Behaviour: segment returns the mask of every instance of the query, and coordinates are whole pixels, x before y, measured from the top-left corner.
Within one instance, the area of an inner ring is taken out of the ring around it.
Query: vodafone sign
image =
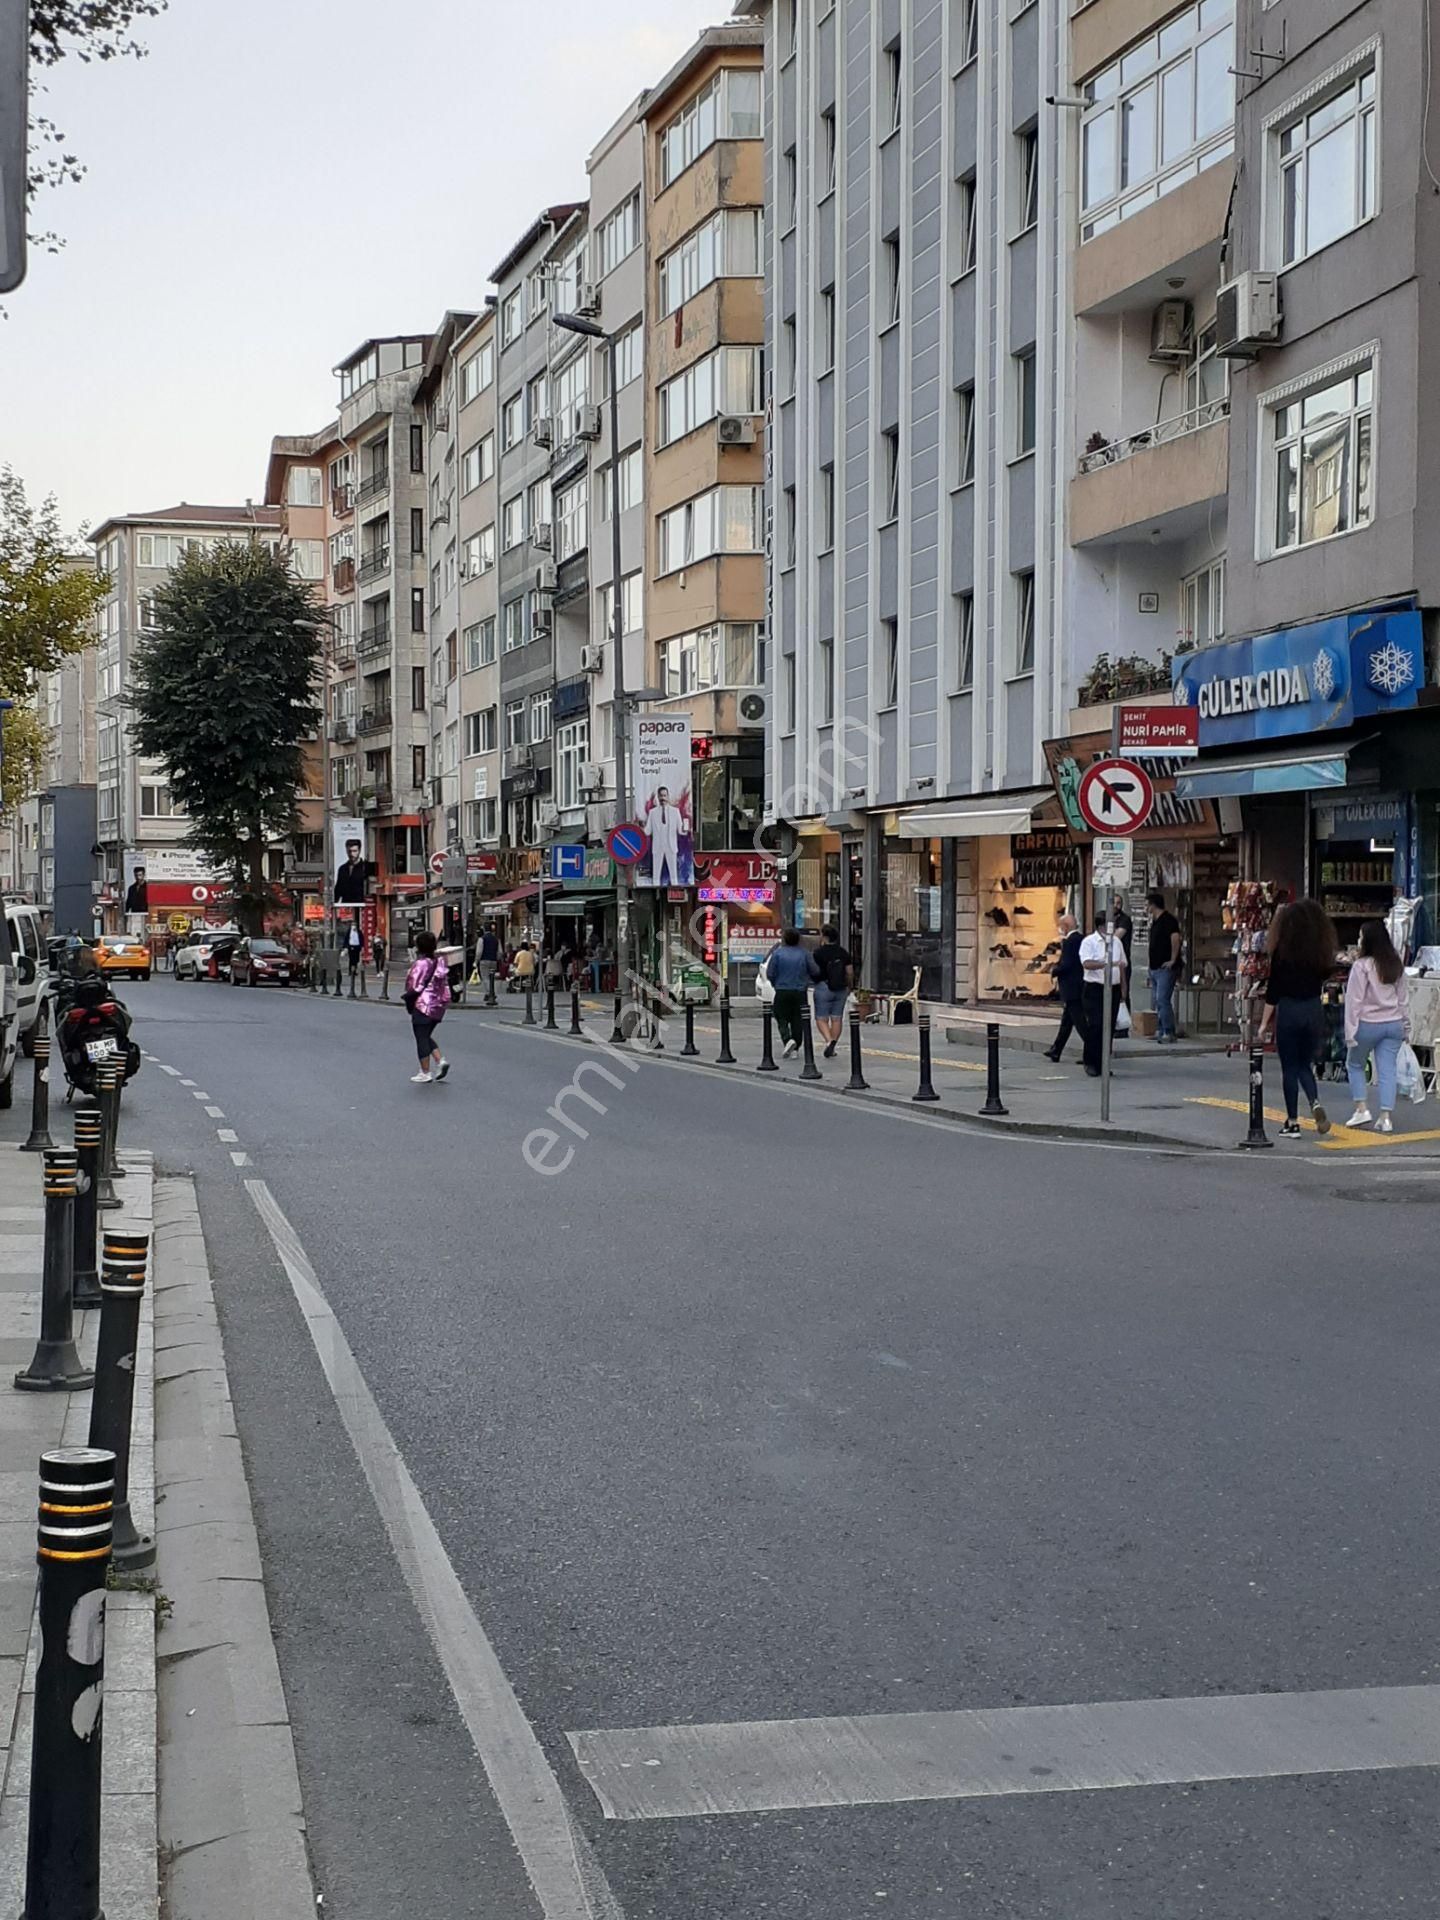
[[[147,905],[150,913],[180,909],[196,909],[202,911],[230,903],[230,892],[228,886],[214,882],[182,881],[160,881],[149,879],[147,883]]]

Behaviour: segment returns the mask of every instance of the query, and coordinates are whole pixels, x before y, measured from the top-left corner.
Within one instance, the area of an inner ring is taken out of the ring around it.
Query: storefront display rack
[[[1225,926],[1232,934],[1235,965],[1235,1007],[1241,1046],[1247,1048],[1257,1027],[1269,974],[1269,960],[1265,938],[1282,894],[1273,882],[1236,880],[1227,890],[1224,911]]]

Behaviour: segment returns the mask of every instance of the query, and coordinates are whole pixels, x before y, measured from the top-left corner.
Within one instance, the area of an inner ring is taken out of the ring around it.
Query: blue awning
[[[1175,792],[1178,799],[1197,800],[1256,796],[1344,788],[1347,784],[1348,748],[1320,756],[1292,749],[1271,754],[1198,763],[1176,777]]]

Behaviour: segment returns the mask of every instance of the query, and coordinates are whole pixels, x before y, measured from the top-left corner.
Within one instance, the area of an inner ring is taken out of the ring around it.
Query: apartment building
[[[1067,666],[1065,511],[1070,372],[1065,271],[1073,149],[1067,113],[1046,103],[1068,89],[1069,5],[1042,0],[742,0],[737,11],[763,21],[765,40],[767,360],[771,385],[769,802],[797,837],[785,906],[798,919],[838,923],[868,986],[948,999],[1019,993],[1048,944],[1061,894],[1051,888],[1023,949],[984,918],[1005,892],[1029,879],[1030,835],[1047,816],[1045,743],[1065,714]]]

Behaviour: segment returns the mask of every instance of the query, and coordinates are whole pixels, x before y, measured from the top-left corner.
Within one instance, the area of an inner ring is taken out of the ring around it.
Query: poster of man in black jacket
[[[360,841],[351,839],[345,842],[346,858],[337,869],[334,887],[334,900],[337,905],[361,906],[366,902],[369,871],[368,864],[363,857],[363,846]]]

